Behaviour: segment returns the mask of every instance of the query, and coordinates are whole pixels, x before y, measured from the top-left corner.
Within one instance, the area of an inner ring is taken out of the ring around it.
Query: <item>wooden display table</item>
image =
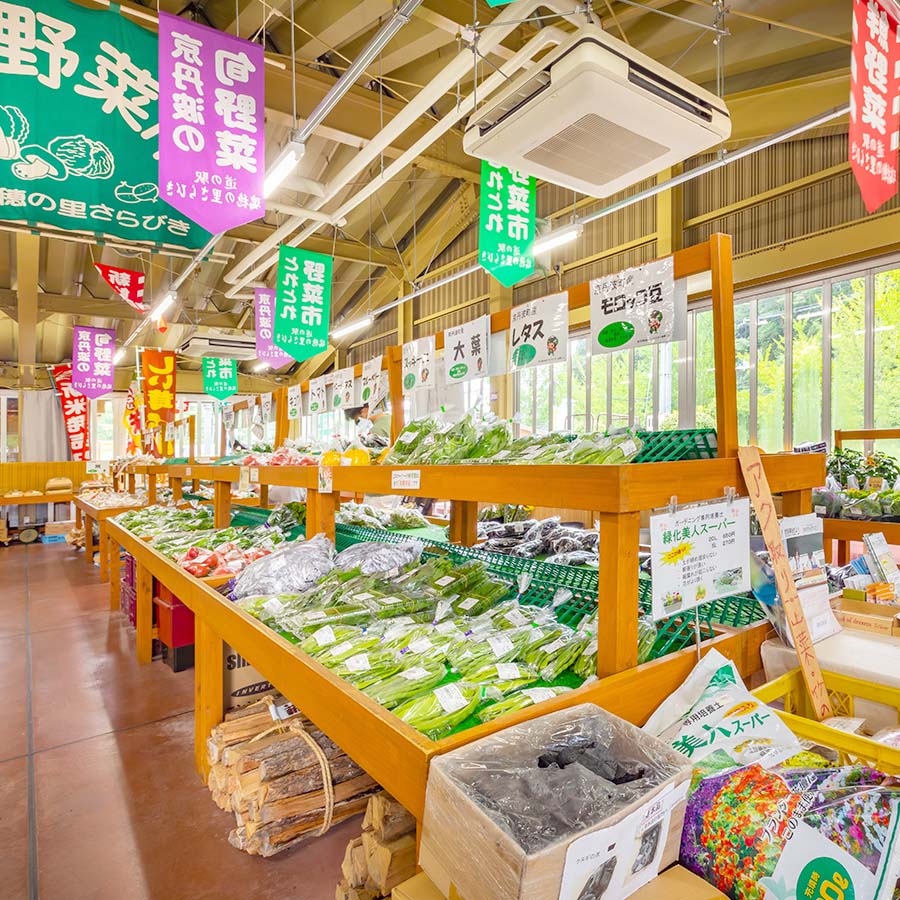
[[[72,503],[74,500],[74,494],[70,492],[58,493],[31,495],[15,497],[0,497],[0,506],[11,505],[26,505],[35,504],[40,505],[58,503]]]
[[[100,577],[102,582],[107,581],[109,570],[109,544],[107,537],[108,519],[126,511],[142,508],[143,505],[136,505],[104,508],[95,506],[79,497],[75,497],[74,502],[76,510],[76,528],[83,524],[85,535],[85,561],[92,566],[94,549],[93,538],[93,522],[98,522],[99,536],[98,548],[100,556]]]

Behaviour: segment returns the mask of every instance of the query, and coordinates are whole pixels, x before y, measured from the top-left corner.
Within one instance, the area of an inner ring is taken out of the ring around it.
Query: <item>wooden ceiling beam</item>
[[[35,382],[35,370],[37,351],[37,334],[40,240],[39,236],[26,233],[17,233],[16,238],[16,296],[19,378],[19,387],[33,387]]]

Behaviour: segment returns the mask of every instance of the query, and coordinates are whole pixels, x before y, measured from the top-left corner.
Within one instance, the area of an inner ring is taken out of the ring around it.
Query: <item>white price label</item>
[[[496,656],[499,657],[509,652],[514,649],[514,644],[508,637],[500,635],[488,638],[488,643]]]
[[[414,667],[399,673],[406,680],[417,681],[425,678],[429,675],[428,671],[422,667]]]
[[[323,620],[327,618],[327,614],[323,611],[310,611],[305,614],[304,617],[307,622],[314,622]]]
[[[503,680],[516,680],[522,677],[520,667],[513,663],[500,663],[496,665],[498,677]]]
[[[394,605],[402,602],[401,598],[394,596],[386,596],[381,598],[379,602],[383,605]]]
[[[473,597],[469,597],[459,603],[459,607],[464,610],[468,611],[475,607],[480,601],[479,598]]]
[[[240,467],[239,482],[239,491],[246,492],[249,490],[250,476],[250,470],[245,466]]]
[[[281,705],[272,705],[270,708],[270,713],[274,721],[283,721],[299,714],[299,710],[291,703],[286,703]]]
[[[352,596],[355,601],[363,602],[371,599],[375,596],[373,594],[366,592],[361,592]]]
[[[419,490],[421,483],[421,470],[401,470],[392,472],[391,479],[391,486],[392,490]]]
[[[431,650],[434,646],[430,640],[426,637],[422,637],[416,640],[415,640],[409,644],[409,649],[415,653],[422,653]]]
[[[519,609],[514,609],[503,616],[504,620],[515,626],[522,626],[528,624],[528,619]]]
[[[313,637],[319,647],[324,647],[333,644],[336,640],[336,636],[332,627],[330,626],[324,626],[313,634]]]
[[[532,702],[536,704],[550,699],[558,695],[556,693],[553,689],[547,687],[528,688],[522,692],[532,700]]]
[[[192,472],[192,468],[189,466],[185,468],[185,477],[187,478],[191,478]]]
[[[557,639],[557,640],[539,649],[541,653],[553,653],[565,646],[566,641],[563,639]]]
[[[329,657],[337,657],[345,654],[354,647],[352,640],[348,640],[332,648],[329,652]]]
[[[281,614],[285,606],[276,598],[272,598],[266,602],[262,608],[264,613],[268,616],[275,617]]]
[[[467,700],[456,684],[449,684],[435,689],[434,694],[444,712],[450,714],[455,712],[461,709],[467,705]]]
[[[447,575],[438,579],[434,582],[436,586],[443,588],[448,586],[453,583],[456,579],[456,577],[451,575]]]
[[[344,664],[348,671],[353,672],[363,672],[371,669],[371,664],[368,656],[365,652],[351,657],[345,660]]]
[[[401,434],[397,439],[397,443],[406,444],[410,443],[418,437],[418,432],[414,431],[409,431]]]
[[[253,483],[259,483],[260,477],[259,469],[254,467],[250,469],[249,480]]]

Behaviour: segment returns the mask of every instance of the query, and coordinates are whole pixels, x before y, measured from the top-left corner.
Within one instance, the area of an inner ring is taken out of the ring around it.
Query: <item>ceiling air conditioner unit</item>
[[[214,332],[207,332],[193,335],[180,347],[180,353],[189,357],[199,358],[204,356],[245,360],[256,358],[255,336],[230,335]]]
[[[727,139],[731,132],[730,116],[723,101],[593,25],[585,26],[483,104],[469,119],[464,137],[464,150],[471,155],[595,197],[607,197]]]

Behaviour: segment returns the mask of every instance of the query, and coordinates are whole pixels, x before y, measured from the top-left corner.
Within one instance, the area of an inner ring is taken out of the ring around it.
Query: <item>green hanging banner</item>
[[[65,0],[3,4],[0,37],[0,219],[131,240],[196,248],[204,246],[210,235],[160,198],[157,185],[158,115],[158,36],[130,21],[116,11],[88,9]]]
[[[536,187],[535,178],[514,170],[482,161],[481,180],[479,234],[479,264],[505,287],[511,287],[534,272],[535,266],[532,250],[535,234]]]
[[[273,344],[299,362],[308,359],[327,349],[329,324],[333,258],[322,254],[282,245],[279,250],[279,257],[273,329]]]
[[[205,393],[219,400],[223,400],[237,393],[238,387],[237,362],[233,359],[206,357],[202,357],[202,365],[203,385]]]
[[[515,0],[487,0],[488,7],[498,7],[508,5]]]

